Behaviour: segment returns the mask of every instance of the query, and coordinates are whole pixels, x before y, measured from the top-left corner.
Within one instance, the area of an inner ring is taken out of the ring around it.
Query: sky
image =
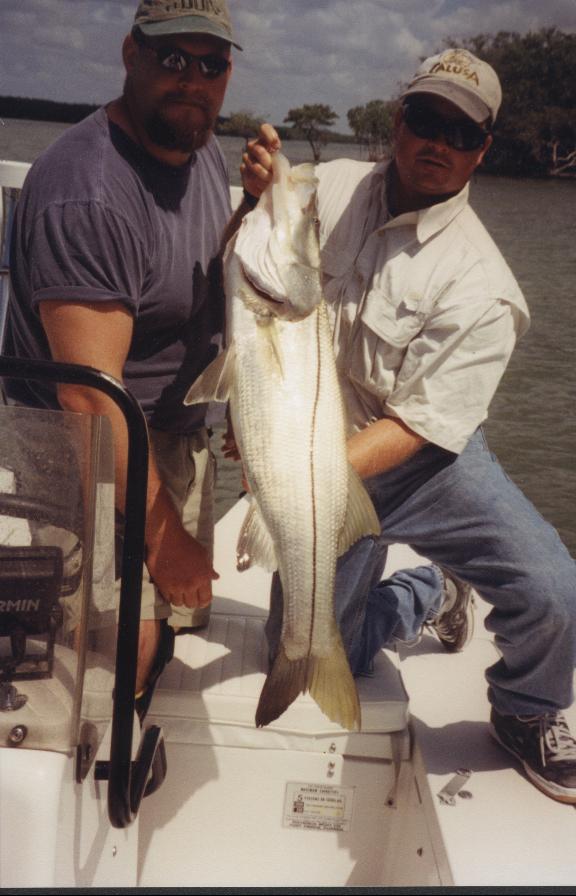
[[[503,30],[524,33],[553,25],[567,32],[576,32],[576,0],[314,0],[228,0],[237,39],[245,51],[234,53],[234,70],[222,113],[246,111],[280,125],[290,109],[309,103],[327,103],[339,116],[334,130],[348,131],[346,111],[373,99],[391,99],[415,71],[421,59],[443,48],[446,38],[460,38]],[[71,102],[105,103],[119,94],[122,87],[121,43],[132,24],[137,0],[0,0],[0,95],[30,97]]]

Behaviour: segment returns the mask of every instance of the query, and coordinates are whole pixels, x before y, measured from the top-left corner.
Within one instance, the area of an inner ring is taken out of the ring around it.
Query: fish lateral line
[[[313,573],[311,595],[311,609],[309,639],[310,646],[312,642],[316,617],[317,583],[318,535],[317,514],[315,460],[318,409],[320,396],[321,378],[320,363],[316,367],[316,379],[310,437],[310,472],[311,494],[312,522],[313,537],[312,556],[313,561],[312,566]],[[317,314],[315,323],[316,355],[320,359],[321,351],[320,314]]]

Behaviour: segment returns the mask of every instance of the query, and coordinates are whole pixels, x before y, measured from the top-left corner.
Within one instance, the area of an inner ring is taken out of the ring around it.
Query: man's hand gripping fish
[[[381,532],[374,508],[360,480],[347,461],[345,420],[332,347],[331,335],[321,288],[319,247],[314,216],[315,178],[312,164],[291,168],[286,158],[278,153],[273,156],[273,180],[228,246],[224,261],[227,302],[227,347],[192,386],[185,402],[229,401],[234,432],[252,499],[238,542],[238,566],[245,569],[254,562],[270,570],[278,569],[283,591],[284,611],[280,648],[262,690],[256,714],[256,724],[263,727],[283,713],[299,694],[308,691],[328,718],[349,729],[360,728],[360,707],[356,688],[334,616],[333,599],[336,558],[360,537]]]

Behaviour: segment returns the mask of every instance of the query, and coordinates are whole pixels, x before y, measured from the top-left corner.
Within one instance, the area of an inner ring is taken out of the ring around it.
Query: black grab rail
[[[128,827],[135,818],[155,759],[155,749],[160,742],[160,729],[153,725],[145,731],[136,761],[132,762],[132,739],[142,579],[145,544],[146,497],[148,468],[148,435],[146,422],[140,407],[132,395],[114,377],[90,367],[49,361],[30,361],[0,355],[0,378],[35,380],[92,387],[109,396],[123,412],[129,436],[125,515],[125,532],[121,571],[121,582],[110,756],[110,762],[101,764],[106,767],[105,775],[108,779],[108,811],[111,824],[118,828]]]

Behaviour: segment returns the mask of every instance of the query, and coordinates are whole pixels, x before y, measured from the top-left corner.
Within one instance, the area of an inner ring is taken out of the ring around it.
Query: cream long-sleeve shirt
[[[485,420],[490,403],[517,340],[529,326],[529,315],[525,300],[505,260],[468,203],[468,186],[443,204],[390,218],[386,201],[386,165],[342,160],[317,165],[318,186],[317,197],[324,292],[333,329],[335,354],[351,430],[356,431],[385,416],[400,418],[408,427],[431,442],[459,454],[476,428]],[[250,216],[245,219],[236,251],[252,270],[259,269],[261,284],[271,277],[269,261],[261,239],[251,240]],[[279,279],[272,274],[276,295]]]

